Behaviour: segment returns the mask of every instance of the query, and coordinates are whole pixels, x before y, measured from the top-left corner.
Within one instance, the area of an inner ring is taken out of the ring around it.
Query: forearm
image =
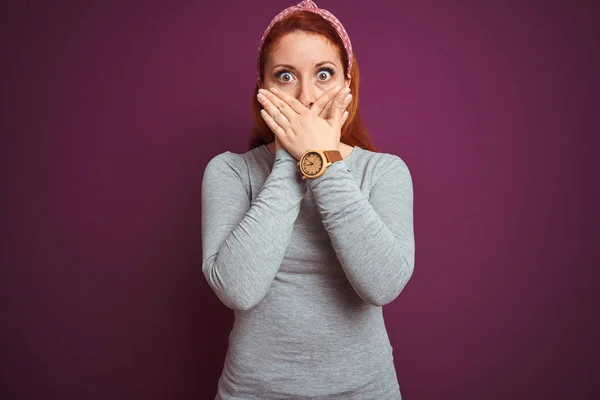
[[[384,221],[361,191],[353,176],[347,169],[344,160],[331,165],[322,177],[309,181],[308,185],[314,196],[325,228],[328,232],[334,249],[348,279],[359,296],[367,302],[376,305],[384,305],[396,298],[408,281],[414,268],[414,240],[412,224],[412,197],[410,207],[400,207]]]
[[[216,250],[204,256],[203,270],[207,280],[220,299],[230,308],[244,310],[253,307],[265,296],[280,266],[289,243],[292,230],[297,217],[306,186],[298,177],[294,159],[287,154],[278,153],[272,171],[257,197],[233,229],[224,226],[217,220],[209,219],[215,222],[203,224],[203,231],[210,236],[205,239],[211,241],[210,232],[215,234],[215,240],[219,240],[219,230],[230,229]],[[224,198],[212,198],[208,188],[204,197],[204,203],[223,202]]]

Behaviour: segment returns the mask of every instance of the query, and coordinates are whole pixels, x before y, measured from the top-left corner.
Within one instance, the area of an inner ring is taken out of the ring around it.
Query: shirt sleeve
[[[272,169],[255,201],[251,202],[249,195],[244,186],[243,174],[236,162],[233,153],[223,153],[213,158],[205,169],[202,185],[202,223],[203,273],[209,284],[223,303],[230,308],[237,310],[247,310],[259,303],[265,296],[280,266],[290,241],[292,229],[299,212],[301,202],[307,186],[299,177],[295,159],[284,149],[278,149]]]
[[[414,265],[413,191],[410,170],[398,156],[388,155],[390,162],[380,171],[368,198],[363,194],[344,160],[332,164],[321,177],[309,181],[308,186],[312,191],[325,227],[328,232],[337,256],[348,279],[357,294],[365,301],[373,305],[382,306],[394,300],[405,286],[413,273]]]

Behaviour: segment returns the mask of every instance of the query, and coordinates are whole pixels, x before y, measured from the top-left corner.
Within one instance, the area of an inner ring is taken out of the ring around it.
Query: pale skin
[[[264,121],[274,134],[275,140],[266,146],[274,154],[277,148],[283,147],[294,157],[299,160],[306,150],[339,150],[344,158],[352,152],[353,147],[340,142],[341,128],[347,117],[345,110],[352,98],[349,86],[351,81],[344,77],[343,64],[334,47],[322,36],[300,32],[293,32],[282,37],[267,58],[264,69],[264,81],[259,83],[260,89],[257,98],[264,109],[261,113]]]

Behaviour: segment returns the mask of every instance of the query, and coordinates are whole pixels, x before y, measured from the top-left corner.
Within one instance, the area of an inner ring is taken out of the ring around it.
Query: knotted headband
[[[296,11],[309,11],[319,15],[330,23],[335,29],[343,43],[345,48],[348,60],[347,76],[350,78],[350,73],[352,66],[352,48],[350,40],[343,26],[335,16],[327,10],[319,8],[312,0],[305,0],[295,5],[287,8],[276,15],[267,28],[262,37],[259,43],[258,49],[257,70],[260,77],[260,55],[264,41],[274,25],[284,19],[289,14]]]

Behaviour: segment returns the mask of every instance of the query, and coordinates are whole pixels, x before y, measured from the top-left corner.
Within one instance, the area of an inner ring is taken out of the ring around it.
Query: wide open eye
[[[276,76],[278,80],[284,83],[288,83],[292,81],[293,80],[293,76],[291,72],[286,70],[283,70],[276,73]]]
[[[319,81],[327,81],[333,78],[335,71],[331,68],[323,68],[318,71],[317,77]]]

